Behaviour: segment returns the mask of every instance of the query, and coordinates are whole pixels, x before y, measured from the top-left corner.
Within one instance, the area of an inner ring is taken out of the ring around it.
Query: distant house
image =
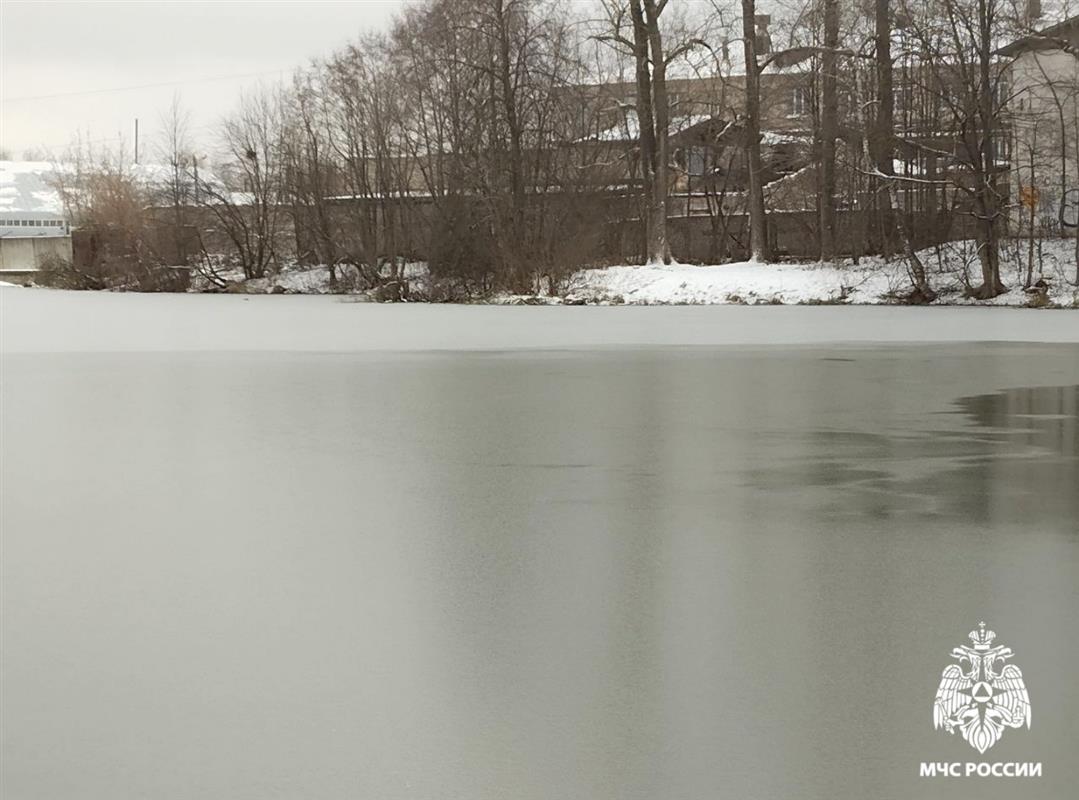
[[[20,162],[0,161],[0,279],[24,280],[40,269],[43,263],[51,259],[70,261],[72,254],[70,221],[64,211],[59,192],[50,184],[54,166],[46,162]]]
[[[1013,129],[1012,162],[1016,193],[1020,201],[1013,218],[1013,229],[1022,230],[1034,216],[1035,226],[1051,231],[1059,229],[1066,234],[1075,235],[1079,219],[1079,16],[1073,16],[1058,24],[1045,27],[1006,46],[999,52],[1012,59],[1010,79],[1010,107]]]

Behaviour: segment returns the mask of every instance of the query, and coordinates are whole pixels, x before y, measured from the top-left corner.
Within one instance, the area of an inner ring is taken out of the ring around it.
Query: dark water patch
[[[1017,522],[1047,521],[1060,527],[1079,515],[1079,386],[1018,387],[992,393],[960,397],[950,410],[935,416],[943,420],[962,416],[966,425],[877,431],[845,430],[781,431],[760,438],[785,454],[780,464],[743,471],[744,486],[781,495],[784,502],[803,503],[815,512],[829,518],[909,516],[986,522],[1002,518]],[[840,494],[838,499],[814,496],[818,489]]]
[[[1004,434],[1007,441],[1020,443],[1048,450],[1064,456],[1079,456],[1079,385],[1068,386],[1026,387],[1008,389],[995,393],[961,398],[955,402],[960,411],[979,427]]]

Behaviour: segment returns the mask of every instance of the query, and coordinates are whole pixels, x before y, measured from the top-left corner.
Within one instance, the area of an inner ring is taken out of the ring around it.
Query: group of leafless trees
[[[793,30],[788,50],[771,55],[773,62],[806,55],[813,84],[813,160],[817,169],[818,238],[822,260],[832,260],[842,249],[836,229],[840,178],[869,213],[880,252],[906,258],[914,298],[931,299],[935,294],[925,265],[916,253],[917,226],[932,224],[933,218],[960,219],[960,231],[973,233],[981,280],[965,277],[970,295],[987,299],[1004,291],[1000,256],[1022,200],[1015,191],[1035,182],[1017,180],[1012,145],[1030,138],[1016,135],[1016,113],[1033,89],[1049,93],[1059,114],[1045,114],[1048,104],[1037,106],[1035,126],[1054,131],[1050,138],[1062,148],[1076,148],[1077,49],[1066,41],[1041,36],[1037,31],[1044,26],[1038,0],[875,0],[851,4],[836,0],[822,0],[804,9],[806,23]],[[1025,37],[1038,47],[1063,48],[1065,66],[1017,85],[1013,65],[1021,50],[1005,47]],[[1068,174],[1069,153],[1057,153],[1051,161],[1063,170],[1057,181],[1042,182],[1044,193],[1061,196],[1079,184],[1074,157]],[[760,66],[746,26],[747,93],[755,94],[754,75]],[[1035,233],[1059,233],[1059,225],[1026,228],[1031,242]],[[765,217],[758,198],[748,209],[757,220]],[[749,97],[746,104],[749,123],[754,123],[755,102]],[[754,12],[753,0],[743,0],[744,19]],[[754,253],[769,255],[766,244],[755,245]],[[754,241],[764,241],[763,222]],[[1033,281],[1030,269],[1024,283]]]
[[[575,90],[587,77],[579,25],[546,0],[434,0],[406,11],[387,33],[372,34],[296,73],[290,82],[245,96],[223,126],[214,171],[221,182],[201,185],[201,201],[248,277],[261,277],[289,252],[298,259],[328,266],[331,284],[337,284],[343,264],[366,285],[398,281],[404,262],[422,252],[434,273],[452,276],[470,290],[486,291],[496,284],[523,288],[558,279],[573,262],[575,249],[600,226],[591,225],[588,168],[602,157],[573,147],[597,128],[597,116],[583,107]],[[189,143],[173,137],[166,160],[194,165]],[[174,175],[175,182],[193,182],[190,168]],[[177,220],[182,216],[180,192],[173,192]]]
[[[772,43],[761,42],[757,0],[595,0],[593,5],[546,0],[430,0],[409,7],[385,33],[371,34],[297,72],[289,82],[245,95],[223,125],[210,156],[195,148],[178,103],[164,117],[165,132],[153,181],[122,181],[123,168],[62,176],[69,202],[82,219],[139,229],[138,215],[148,206],[172,234],[167,258],[157,240],[158,260],[197,263],[213,280],[230,261],[248,278],[264,277],[290,258],[327,267],[331,281],[408,287],[402,273],[407,261],[422,256],[432,271],[469,291],[551,289],[599,251],[610,217],[612,183],[624,185],[622,215],[639,220],[644,260],[670,262],[671,125],[680,108],[667,89],[672,76],[720,79],[731,84],[715,112],[734,130],[747,173],[739,198],[749,223],[745,251],[758,260],[774,259],[762,160],[763,82],[779,69],[801,74],[810,100],[808,161],[815,175],[816,237],[824,261],[852,252],[838,219],[857,210],[881,252],[907,260],[913,296],[932,298],[931,276],[917,254],[917,212],[962,216],[977,241],[980,280],[971,282],[970,293],[987,298],[1004,290],[1000,254],[1016,204],[1009,139],[1015,122],[1007,57],[1000,48],[1037,24],[1021,0],[894,0],[807,0],[773,5]],[[1065,130],[1074,123],[1074,99],[1038,125],[1058,125],[1064,154],[1062,185],[1074,183],[1079,147]],[[633,146],[600,146],[611,121],[633,114]],[[630,97],[607,98],[597,87],[621,81],[634,88]],[[740,41],[742,64],[731,68],[727,43]]]

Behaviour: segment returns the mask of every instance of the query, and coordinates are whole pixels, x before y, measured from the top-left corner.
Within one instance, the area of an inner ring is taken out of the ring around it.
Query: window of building
[[[809,113],[811,105],[811,98],[809,89],[806,87],[796,87],[793,92],[792,103],[792,116],[804,116]]]
[[[1010,87],[1004,78],[999,78],[994,85],[993,90],[993,100],[996,107],[1001,108],[1007,104],[1010,96]]]
[[[993,146],[994,158],[997,162],[1010,162],[1012,155],[1012,144],[1011,140],[1007,135],[1001,134],[995,134],[992,142]]]
[[[692,147],[688,150],[687,163],[687,174],[694,176],[699,176],[705,174],[706,164],[706,152],[704,147]]]

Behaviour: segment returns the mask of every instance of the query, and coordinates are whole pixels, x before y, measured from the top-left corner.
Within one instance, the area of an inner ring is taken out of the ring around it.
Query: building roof
[[[632,109],[627,109],[623,121],[581,141],[617,142],[636,141],[640,135],[639,123],[636,111]],[[712,115],[702,114],[675,116],[670,119],[669,130],[669,136],[675,136],[705,122],[709,122],[713,119]]]
[[[55,165],[48,162],[26,162],[0,161],[0,212],[9,213],[26,213],[42,215],[64,216],[64,209],[59,192],[52,184],[52,178],[55,173]]]
[[[1002,48],[998,51],[1001,55],[1012,56],[1028,51],[1037,50],[1052,50],[1059,49],[1062,42],[1070,42],[1074,45],[1079,46],[1079,15],[1075,15],[1060,22],[1038,30],[1034,33],[1022,37]]]
[[[58,174],[76,175],[77,170],[73,164],[61,162],[25,161],[0,161],[0,212],[17,214],[24,213],[65,217],[66,211],[60,191],[56,184]],[[172,168],[167,165],[155,164],[139,164],[126,167],[125,173],[135,185],[152,196],[166,190],[172,177]],[[222,182],[208,170],[200,172],[199,183],[203,186],[209,186],[221,194],[230,196],[233,203],[242,205],[251,203],[249,194],[229,192]]]

